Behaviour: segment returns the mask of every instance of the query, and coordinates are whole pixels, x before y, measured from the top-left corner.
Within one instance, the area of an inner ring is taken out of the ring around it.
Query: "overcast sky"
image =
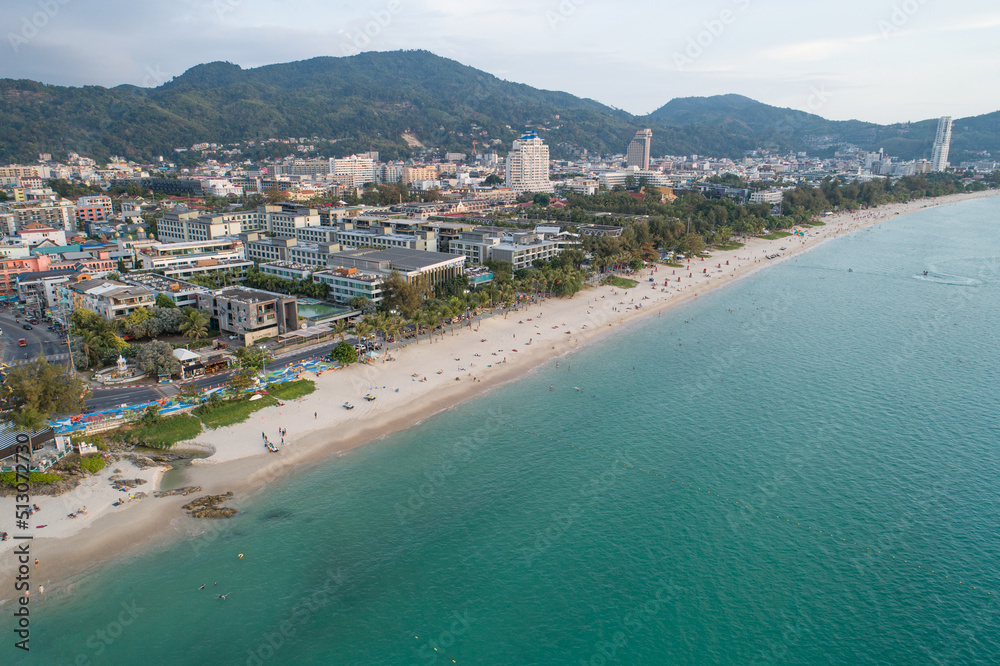
[[[323,55],[350,55],[363,50],[425,49],[513,81],[588,97],[636,114],[648,113],[675,97],[740,93],[770,104],[808,110],[832,119],[857,119],[886,123],[950,115],[961,117],[1000,110],[1000,5],[994,0],[711,0],[702,2],[669,0],[505,0],[501,2],[466,0],[170,0],[2,0],[0,15],[4,44],[0,45],[0,77],[25,78],[61,85],[157,85],[199,63],[226,59],[247,68]]]

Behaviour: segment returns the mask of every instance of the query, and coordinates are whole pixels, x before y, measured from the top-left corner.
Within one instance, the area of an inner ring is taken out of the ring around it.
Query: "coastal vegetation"
[[[269,385],[267,389],[268,394],[282,401],[298,399],[314,393],[316,389],[315,384],[312,380],[297,380],[295,381],[287,382]]]
[[[636,287],[640,284],[637,281],[625,278],[614,276],[609,276],[603,280],[603,284],[612,286],[623,289],[631,289]]]
[[[259,400],[250,401],[248,397],[223,401],[217,404],[207,403],[191,412],[199,418],[204,426],[209,429],[215,429],[241,423],[248,419],[254,412],[277,404],[277,400],[271,396],[262,396]]]
[[[61,475],[51,474],[37,472],[30,472],[28,482],[33,485],[46,485],[58,482],[64,479]],[[15,472],[2,472],[0,475],[0,484],[13,487],[17,486],[18,482],[17,477]]]
[[[48,362],[43,356],[9,370],[4,381],[4,390],[0,395],[0,415],[6,421],[23,430],[37,431],[43,428],[50,416],[81,413],[84,409],[84,399],[89,392],[81,378],[66,372],[66,367]]]
[[[92,473],[96,473],[103,469],[107,465],[107,461],[99,455],[81,457],[80,462],[80,467]]]
[[[181,414],[175,416],[160,418],[153,423],[146,423],[124,433],[124,437],[127,441],[152,448],[168,448],[178,442],[194,439],[202,432],[202,424],[199,419],[188,414]]]

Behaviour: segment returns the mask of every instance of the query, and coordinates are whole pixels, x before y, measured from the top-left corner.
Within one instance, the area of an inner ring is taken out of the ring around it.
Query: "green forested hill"
[[[389,159],[411,155],[404,132],[429,147],[470,153],[475,139],[480,149],[498,139],[495,149],[502,153],[526,129],[536,129],[551,146],[553,157],[571,157],[583,148],[598,154],[623,153],[635,130],[648,126],[654,128],[654,154],[699,154],[736,157],[756,148],[822,151],[821,146],[842,141],[907,157],[929,157],[936,121],[885,127],[859,121],[835,122],[811,114],[768,106],[738,95],[677,99],[646,117],[636,117],[591,100],[513,83],[422,50],[363,54],[341,58],[326,57],[249,69],[221,62],[197,66],[157,88],[87,86],[79,88],[52,86],[25,80],[0,79],[0,161],[33,161],[41,151],[60,157],[71,151],[101,159],[115,154],[143,161],[197,143],[317,136],[335,141],[328,151],[338,156],[374,149]],[[955,121],[955,162],[963,150],[998,150],[998,114]]]

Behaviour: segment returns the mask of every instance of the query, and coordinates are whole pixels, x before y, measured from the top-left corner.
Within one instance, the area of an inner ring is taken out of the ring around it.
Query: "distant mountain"
[[[323,150],[338,156],[375,149],[388,159],[407,157],[423,146],[462,153],[490,145],[503,154],[525,129],[536,129],[550,146],[554,157],[573,157],[583,149],[601,154],[623,153],[636,129],[654,128],[653,155],[693,153],[737,158],[752,149],[807,150],[814,154],[832,153],[837,144],[848,142],[867,149],[883,148],[902,157],[929,157],[937,121],[887,126],[857,121],[835,122],[804,112],[772,107],[738,95],[676,99],[648,116],[634,116],[591,100],[510,82],[423,50],[363,54],[342,58],[326,57],[249,69],[222,62],[199,65],[157,88],[84,86],[80,88],[53,86],[26,80],[0,79],[0,161],[34,161],[40,151],[62,156],[71,151],[102,159],[114,154],[145,161],[158,155],[192,162],[197,155],[172,153],[174,148],[203,143],[318,136],[335,140]],[[999,113],[956,121],[953,154],[957,161],[964,150],[1000,151]],[[283,143],[259,149],[252,157],[283,156],[295,150]]]

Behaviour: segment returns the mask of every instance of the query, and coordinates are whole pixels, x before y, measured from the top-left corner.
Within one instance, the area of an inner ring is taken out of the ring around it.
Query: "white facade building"
[[[549,179],[549,148],[536,133],[529,133],[514,141],[512,151],[507,155],[506,170],[506,186],[517,193],[532,192],[554,192],[554,185]]]
[[[935,140],[933,148],[931,164],[931,170],[935,172],[941,172],[946,171],[949,165],[949,156],[953,122],[952,117],[942,117],[939,121]]]

